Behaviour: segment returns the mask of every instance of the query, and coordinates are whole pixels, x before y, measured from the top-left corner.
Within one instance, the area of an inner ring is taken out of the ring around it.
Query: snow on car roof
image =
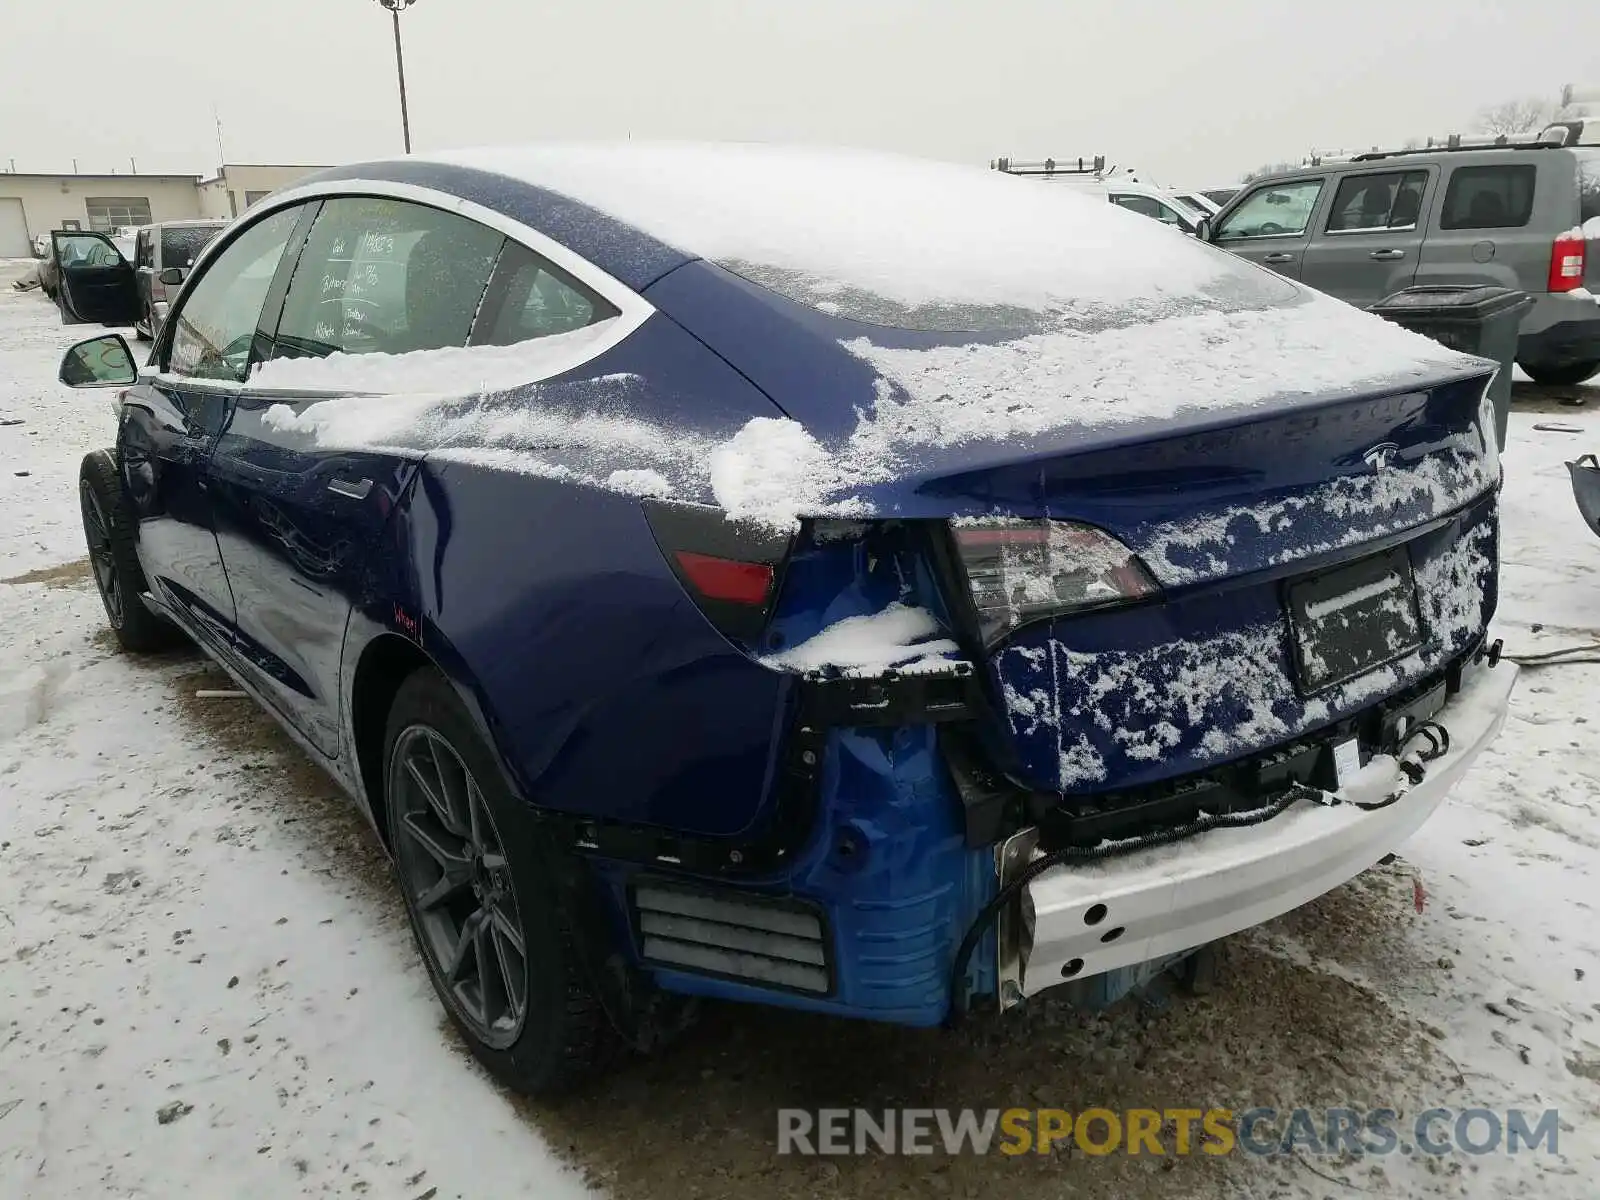
[[[1191,304],[1218,288],[1269,278],[1155,223],[1070,189],[1047,187],[986,169],[867,151],[750,144],[552,144],[447,151],[433,160],[509,176],[595,208],[683,251],[721,263],[768,284],[774,271],[803,277],[802,297],[827,310],[830,302],[855,291],[912,310],[935,306],[1092,314],[1095,309],[1169,298]],[[1250,306],[1284,301],[1293,290],[1271,287]]]

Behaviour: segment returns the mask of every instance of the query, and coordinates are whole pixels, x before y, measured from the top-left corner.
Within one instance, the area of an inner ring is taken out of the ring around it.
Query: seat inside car
[[[474,255],[462,256],[452,245],[448,231],[432,230],[422,235],[413,246],[405,267],[405,329],[392,331],[396,352],[424,350],[465,346],[469,330],[461,316],[476,312],[486,285],[483,263]]]

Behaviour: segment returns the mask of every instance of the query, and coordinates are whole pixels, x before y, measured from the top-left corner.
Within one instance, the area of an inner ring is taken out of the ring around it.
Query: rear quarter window
[[[1505,165],[1458,167],[1452,173],[1447,187],[1439,225],[1442,230],[1521,228],[1527,225],[1531,217],[1538,169],[1533,164],[1507,164]]]
[[[220,227],[169,227],[161,230],[162,268],[187,268],[192,266],[201,252],[220,233]]]
[[[1577,153],[1579,205],[1580,209],[1579,220],[1580,224],[1600,217],[1600,152]]]

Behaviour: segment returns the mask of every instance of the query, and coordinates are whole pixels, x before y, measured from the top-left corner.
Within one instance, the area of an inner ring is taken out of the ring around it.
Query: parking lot
[[[1534,1195],[1589,1197],[1600,1162],[1600,973],[1593,879],[1600,873],[1600,772],[1594,751],[1600,666],[1570,665],[1525,671],[1503,737],[1399,857],[1301,910],[1226,943],[1214,992],[1086,1015],[1049,998],[951,1033],[928,1033],[726,1006],[710,1007],[683,1042],[652,1060],[625,1063],[596,1089],[554,1106],[513,1099],[492,1085],[455,1041],[413,950],[402,907],[374,838],[336,790],[248,700],[198,695],[230,686],[195,653],[140,659],[115,653],[85,559],[74,488],[80,455],[110,443],[114,424],[104,393],[72,393],[54,382],[60,351],[77,338],[40,296],[8,289],[23,263],[0,272],[0,756],[0,1196],[353,1195],[408,1198],[584,1195],[594,1189],[616,1197],[1169,1196],[1479,1195],[1514,1187]],[[1560,1109],[1558,1155],[1212,1158],[1059,1155],[806,1158],[775,1155],[776,1111],[783,1107],[1323,1107]],[[1552,394],[1520,390],[1505,459],[1502,597],[1497,634],[1517,654],[1600,640],[1600,545],[1575,514],[1562,461],[1600,447],[1600,386]]]

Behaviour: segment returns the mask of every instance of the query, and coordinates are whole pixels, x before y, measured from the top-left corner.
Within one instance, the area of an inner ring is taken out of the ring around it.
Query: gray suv
[[[1538,383],[1571,386],[1600,372],[1600,156],[1600,149],[1522,145],[1371,153],[1271,176],[1245,186],[1201,232],[1213,243],[1355,305],[1366,307],[1405,287],[1429,284],[1495,284],[1527,291],[1537,300],[1522,322],[1516,362]]]

